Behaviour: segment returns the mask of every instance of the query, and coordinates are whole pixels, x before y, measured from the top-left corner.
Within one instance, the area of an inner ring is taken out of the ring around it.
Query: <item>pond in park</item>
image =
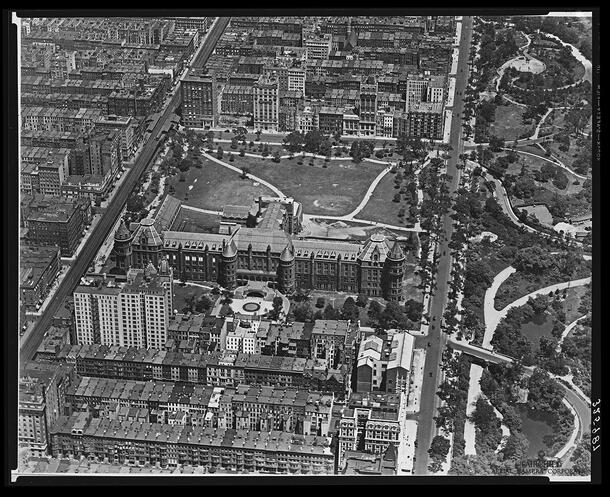
[[[539,339],[543,336],[548,337],[552,337],[553,321],[552,317],[548,313],[535,314],[532,319],[529,321],[522,323],[520,330],[522,335],[526,337],[530,341],[533,351],[538,351],[539,347]]]
[[[544,443],[544,438],[553,434],[553,429],[550,423],[552,422],[551,417],[548,413],[534,411],[530,411],[524,406],[518,409],[522,420],[522,432],[529,441],[528,458],[537,458],[540,450],[545,450],[547,456],[555,455],[549,452],[549,447]]]

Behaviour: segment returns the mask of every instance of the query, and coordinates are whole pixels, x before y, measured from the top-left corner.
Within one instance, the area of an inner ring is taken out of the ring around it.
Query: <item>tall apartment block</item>
[[[75,378],[73,368],[54,364],[30,362],[23,368],[19,381],[18,441],[20,447],[27,448],[31,455],[42,457],[51,454],[50,439],[50,433],[51,427],[60,416],[64,415],[65,390]]]
[[[277,131],[279,123],[279,83],[278,79],[271,76],[261,76],[254,87],[253,105],[254,115],[254,128],[259,129]]]
[[[200,128],[211,127],[215,125],[217,120],[217,109],[216,84],[215,78],[200,72],[191,69],[181,83],[182,101],[182,122],[187,127]]]
[[[409,111],[415,106],[423,102],[434,103],[444,103],[446,79],[444,76],[414,75],[407,78],[406,101],[406,110]]]
[[[332,48],[332,34],[312,34],[303,42],[307,50],[307,60],[318,59],[328,59]]]
[[[377,102],[378,90],[378,86],[374,79],[375,78],[369,78],[366,83],[362,84],[360,90],[360,134],[366,136],[371,136],[376,134]]]
[[[143,270],[130,270],[127,274],[127,282],[122,285],[116,285],[111,282],[97,286],[79,286],[74,293],[76,335],[78,344],[90,344],[95,343],[114,345],[161,349],[165,345],[170,315],[172,311],[172,291],[173,277],[171,268],[164,259],[160,264],[158,271],[151,263]]]

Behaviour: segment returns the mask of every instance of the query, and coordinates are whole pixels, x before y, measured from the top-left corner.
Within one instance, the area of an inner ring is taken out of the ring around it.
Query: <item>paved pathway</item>
[[[214,215],[222,215],[222,211],[208,210],[195,207],[183,204],[182,203],[182,208],[193,211]]]
[[[262,184],[270,189],[280,197],[283,198],[288,197],[276,187],[270,183],[258,177],[251,174],[247,172],[246,177]],[[242,169],[227,163],[214,157],[206,152],[202,151],[202,155],[208,159],[222,166],[232,170],[240,174],[243,173]]]
[[[580,175],[572,170],[568,167],[562,162],[555,158],[555,160],[545,157],[529,152],[516,149],[508,148],[501,148],[504,150],[513,150],[518,153],[533,156],[551,163],[557,166],[562,168],[567,171],[571,174],[582,180],[586,180],[587,176]]]
[[[479,364],[471,364],[466,413],[466,419],[464,429],[464,438],[465,442],[464,455],[476,455],[476,449],[475,445],[476,431],[475,424],[470,418],[475,410],[477,399],[481,395],[480,380],[483,369]]]
[[[558,290],[563,290],[567,288],[588,285],[591,281],[591,277],[579,279],[548,286],[530,293],[514,301],[506,306],[501,310],[496,310],[495,307],[488,307],[487,300],[488,296],[486,292],[486,304],[485,309],[486,329],[484,343],[483,347],[491,349],[491,341],[496,328],[502,318],[504,318],[510,309],[522,306],[527,303],[529,299],[541,295],[547,295]],[[503,271],[507,271],[508,268]]]
[[[520,221],[514,211],[508,195],[505,188],[501,182],[486,171],[486,179],[493,182],[496,187],[494,196],[505,214],[509,217],[514,224],[531,233],[535,233],[547,237],[551,236],[548,232],[540,231]],[[570,242],[580,247],[585,245],[583,242],[573,239]]]
[[[548,116],[553,112],[554,108],[550,107],[552,108],[547,109],[547,111],[541,118],[536,127],[534,132],[530,137],[530,139],[537,139],[539,136],[540,129],[542,125]]]
[[[568,325],[567,325],[560,338],[557,345],[556,349],[557,353],[561,351],[562,344],[564,340],[573,328],[577,325],[579,321],[586,317],[588,315],[583,315],[578,318],[572,322]]]
[[[512,266],[508,266],[494,277],[492,284],[486,291],[484,299],[484,316],[486,328],[482,344],[483,347],[491,349],[491,342],[496,327],[499,321],[497,317],[498,312],[495,308],[494,302],[496,294],[501,284],[509,278],[511,274],[515,273],[516,269]]]
[[[393,230],[409,232],[426,232],[418,223],[413,227],[408,227],[393,225],[374,221],[352,218],[347,221],[374,226],[381,227]],[[304,220],[321,219],[328,220],[341,221],[345,221],[342,216],[331,216],[323,215],[307,214],[303,214]]]
[[[359,219],[352,217],[346,218],[346,216],[334,216],[304,214],[304,219],[324,219],[342,221],[348,220],[348,221],[400,231],[411,232],[424,232],[418,221],[414,227],[407,227],[394,225],[367,220]],[[262,184],[270,189],[280,197],[284,198],[288,197],[282,191],[270,183],[250,173],[246,173],[246,177]],[[214,157],[206,152],[202,151],[202,155],[208,159],[236,172],[242,174],[242,169],[227,163]],[[356,208],[358,213],[368,201],[367,194],[369,198],[377,184],[370,186],[365,197],[366,201]],[[387,171],[382,171],[374,181],[380,182],[384,175],[388,173],[392,166],[388,166]],[[365,159],[373,162],[377,162],[383,164],[387,164],[387,162],[370,159]],[[354,215],[354,211],[347,216]]]

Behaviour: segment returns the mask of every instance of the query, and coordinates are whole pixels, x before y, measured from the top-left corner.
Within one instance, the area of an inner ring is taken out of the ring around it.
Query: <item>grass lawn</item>
[[[509,276],[501,285],[498,290],[495,297],[495,309],[500,310],[512,302],[532,292],[548,286],[564,282],[589,276],[590,273],[585,262],[573,273],[572,277],[561,276],[557,277],[548,274],[544,274],[540,276],[525,275],[517,271]]]
[[[198,212],[186,209],[181,209],[171,227],[172,230],[176,231],[197,232],[201,233],[208,232],[216,232],[220,221],[220,216]]]
[[[515,33],[514,31],[514,39],[517,46],[517,47],[521,47],[526,45],[527,43],[527,39],[524,34],[520,31],[516,31]]]
[[[201,295],[208,295],[209,291],[199,287],[186,285],[187,286],[181,286],[177,281],[173,286],[173,308],[178,310],[179,314],[186,305],[186,301],[188,297],[194,296],[196,301]],[[210,296],[211,300],[214,300],[214,296]]]
[[[553,226],[553,218],[546,205],[542,205],[530,206],[532,205],[522,208],[529,214],[533,214],[538,219],[541,224],[548,226]]]
[[[550,148],[552,154],[556,157],[567,166],[570,167],[574,163],[575,159],[579,156],[583,149],[583,147],[579,146],[579,142],[584,144],[586,137],[576,138],[573,134],[570,137],[570,146],[568,151],[566,152],[559,150],[559,143],[553,142],[549,142],[544,144],[546,149]]]
[[[552,181],[542,182],[536,182],[536,184],[545,190],[537,194],[532,199],[525,199],[511,198],[511,202],[516,206],[537,203],[545,203],[556,193],[560,195],[573,195],[581,191],[583,181],[578,178],[566,170],[558,166],[554,166],[568,177],[568,184],[565,190],[560,189],[554,186]],[[534,157],[530,155],[523,154],[519,154],[519,161],[509,165],[507,172],[509,174],[516,175],[520,174],[522,168],[529,172],[540,170],[544,163],[553,165],[541,157]],[[576,180],[580,184],[573,184]]]
[[[278,164],[269,159],[259,159],[237,156],[232,164],[240,168],[247,167],[252,174],[268,181],[274,185],[287,195],[291,196],[303,204],[304,213],[313,214],[341,215],[351,212],[360,202],[373,179],[384,169],[384,165],[363,161],[360,165],[347,160],[326,162],[322,159],[316,159],[311,167],[309,157],[299,166],[297,157],[290,159],[283,159]]]
[[[419,302],[423,302],[423,290],[419,287],[421,283],[421,277],[415,273],[417,266],[413,264],[405,264],[405,300],[413,299]]]
[[[570,288],[567,293],[567,297],[564,301],[564,308],[566,315],[566,322],[567,324],[584,315],[578,310],[581,302],[581,298],[587,293],[587,289],[584,285],[580,287]]]
[[[402,199],[400,203],[392,201],[394,195],[400,191],[394,188],[394,180],[396,176],[390,172],[380,181],[363,210],[357,216],[358,218],[380,222],[399,226],[404,225],[403,221],[407,216],[400,218],[397,213],[401,207],[405,207],[408,216],[408,205]]]
[[[263,195],[274,195],[272,191],[267,188],[248,179],[241,179],[239,174],[204,158],[202,158],[203,167],[200,169],[193,167],[184,174],[185,182],[179,182],[180,172],[169,179],[166,186],[173,185],[175,189],[173,196],[181,200],[184,204],[206,209],[221,210],[224,205],[250,205],[254,198]]]
[[[525,108],[512,104],[499,106],[496,109],[495,120],[490,127],[490,133],[498,137],[508,141],[513,141],[527,132],[530,134],[534,131],[534,125],[523,125],[522,118]]]

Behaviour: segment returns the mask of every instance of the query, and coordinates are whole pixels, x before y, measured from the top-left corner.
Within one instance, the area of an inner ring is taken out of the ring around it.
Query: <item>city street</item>
[[[127,176],[115,193],[114,201],[108,207],[104,215],[100,220],[83,247],[81,252],[58,287],[54,297],[36,324],[22,342],[20,348],[20,364],[30,360],[34,355],[52,321],[53,316],[66,297],[73,291],[91,263],[112,227],[116,222],[133,188],[154,157],[160,142],[154,139],[169,122],[180,102],[181,96],[180,91],[175,91],[156,123],[139,156],[134,162],[134,166],[124,173]],[[199,67],[206,62],[231,18],[219,18],[210,30],[193,64]]]
[[[436,426],[434,419],[440,400],[436,394],[441,378],[440,364],[447,337],[439,329],[445,307],[452,260],[448,243],[451,239],[453,227],[449,211],[443,218],[443,234],[438,243],[438,263],[435,281],[436,287],[430,306],[431,323],[427,337],[418,338],[415,346],[427,349],[424,371],[417,439],[418,443],[414,468],[414,475],[423,475],[428,474],[429,457],[428,452],[431,442],[436,433]],[[454,195],[459,183],[459,171],[456,166],[463,148],[463,142],[460,116],[464,109],[463,96],[468,80],[468,61],[470,49],[472,29],[472,17],[463,17],[460,47],[457,69],[453,111],[453,118],[451,123],[450,144],[453,149],[447,162],[447,174],[452,177],[449,187],[450,196]]]

